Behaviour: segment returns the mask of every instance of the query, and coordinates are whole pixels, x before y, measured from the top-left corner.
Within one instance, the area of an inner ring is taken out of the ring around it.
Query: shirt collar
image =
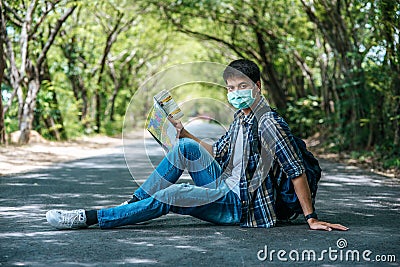
[[[244,114],[243,110],[239,109],[241,110],[236,111],[234,115],[234,119],[239,119],[239,121],[243,124],[249,124],[249,125],[253,124],[254,120],[253,121],[254,115],[255,114],[256,114],[263,108],[267,107],[267,110],[271,110],[271,109],[267,103],[266,99],[262,96],[261,96],[255,107],[251,109],[250,113],[247,115]]]

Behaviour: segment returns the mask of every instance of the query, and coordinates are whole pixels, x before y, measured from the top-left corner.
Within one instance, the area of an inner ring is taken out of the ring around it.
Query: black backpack
[[[295,136],[293,136],[298,147],[302,155],[304,165],[307,178],[311,193],[311,196],[314,201],[318,187],[318,183],[320,180],[322,171],[321,169],[318,161],[310,151],[308,151],[305,142],[301,139]]]
[[[276,196],[275,202],[276,204],[276,212],[278,220],[286,220],[290,218],[294,218],[298,215],[303,213],[300,203],[295,193],[293,185],[291,181],[285,177],[285,179],[275,182]],[[321,169],[318,161],[310,151],[308,151],[305,142],[300,138],[296,136],[292,135],[299,151],[302,157],[303,163],[309,186],[311,194],[313,208],[314,207],[316,194],[318,187],[318,183],[321,177],[322,170]],[[254,123],[252,128],[253,140],[257,140],[259,146],[261,145],[258,139],[258,122]],[[272,111],[276,112],[275,110]]]
[[[298,215],[303,213],[302,208],[296,194],[295,193],[293,185],[291,181],[285,177],[285,179],[281,179],[280,184],[275,184],[276,192],[276,209],[277,219],[282,220],[295,219]],[[311,194],[313,209],[315,202],[316,194],[318,187],[318,183],[321,177],[322,170],[321,169],[318,161],[311,152],[307,150],[305,142],[301,139],[295,136],[293,136],[295,142],[301,154],[309,187]]]

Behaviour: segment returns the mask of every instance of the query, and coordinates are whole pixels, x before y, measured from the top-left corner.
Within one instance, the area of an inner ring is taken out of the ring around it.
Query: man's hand
[[[336,230],[347,231],[349,228],[340,224],[334,224],[322,221],[312,218],[311,218],[307,221],[311,230],[324,230],[329,231]]]
[[[182,138],[186,136],[183,136],[184,128],[182,122],[178,120],[173,119],[173,117],[172,116],[168,116],[168,119],[173,125],[176,129],[177,130],[177,134],[176,137],[178,138]]]
[[[302,208],[305,215],[310,214],[314,211],[313,209],[310,190],[308,184],[307,178],[304,172],[302,175],[293,179],[292,180],[296,194],[297,195]],[[316,218],[309,218],[307,221],[311,229],[316,230],[321,230],[332,231],[332,229],[345,231],[350,229],[340,224],[333,224],[326,222],[317,220]]]
[[[172,116],[168,116],[168,119],[173,125],[176,129],[177,130],[177,134],[176,137],[179,138],[189,138],[194,140],[200,144],[212,155],[212,145],[206,143],[202,141],[196,137],[186,130],[185,130],[183,125],[181,122],[181,121],[173,119]]]

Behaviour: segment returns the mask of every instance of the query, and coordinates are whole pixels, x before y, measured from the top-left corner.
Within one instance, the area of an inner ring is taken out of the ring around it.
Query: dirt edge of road
[[[0,146],[0,176],[20,173],[48,166],[55,163],[64,162],[116,152],[118,147],[122,147],[123,141],[121,137],[98,136],[83,137],[75,140],[62,142],[51,142],[43,139],[24,146],[14,145]],[[396,170],[384,170],[374,168],[373,164],[368,164],[368,162],[359,162],[343,154],[326,153],[317,145],[313,144],[312,140],[306,140],[309,148],[317,158],[355,166],[370,172],[376,173],[387,177],[398,178],[398,174]]]
[[[14,145],[0,146],[0,176],[21,173],[48,166],[55,163],[69,161],[111,153],[118,151],[118,147],[122,147],[123,143],[122,138],[115,138],[103,136],[95,136],[91,137],[83,137],[73,141],[57,142],[44,141],[31,143],[27,145]]]

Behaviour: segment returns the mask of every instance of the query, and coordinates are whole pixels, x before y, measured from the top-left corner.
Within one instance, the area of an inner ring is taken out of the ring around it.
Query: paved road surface
[[[115,148],[116,153],[54,165],[48,168],[12,176],[1,176],[0,191],[0,266],[114,266],[125,265],[154,266],[274,266],[337,266],[357,264],[361,266],[398,266],[400,261],[399,209],[400,205],[399,180],[368,173],[354,167],[322,161],[324,175],[321,181],[316,206],[321,219],[341,223],[350,227],[349,232],[330,232],[310,231],[302,218],[291,225],[283,225],[270,229],[247,229],[236,227],[217,226],[186,216],[171,214],[143,224],[110,230],[101,230],[97,227],[76,231],[58,231],[50,227],[45,220],[45,211],[54,208],[86,208],[93,209],[115,205],[125,200],[137,188],[127,168],[121,148]],[[141,141],[135,141],[128,148],[137,151],[137,169],[134,174],[139,180],[145,178],[146,168],[146,153],[138,148]],[[160,159],[158,146],[153,144],[152,161],[156,162]],[[392,262],[377,262],[381,259]]]

